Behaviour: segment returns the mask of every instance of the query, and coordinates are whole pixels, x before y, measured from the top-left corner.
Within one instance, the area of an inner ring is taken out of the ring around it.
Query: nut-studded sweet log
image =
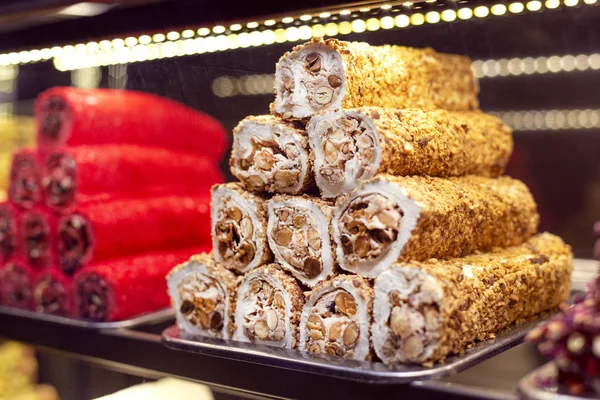
[[[203,187],[207,188],[216,183],[222,182],[222,175],[211,160],[187,153],[175,152],[163,149],[126,145],[107,145],[103,146],[79,146],[55,152],[46,157],[42,182],[45,192],[47,205],[55,210],[64,211],[77,204],[89,202],[99,198],[122,196],[130,196],[137,193],[154,194],[177,189],[191,191]]]
[[[461,112],[448,112],[443,110],[425,111],[417,109],[405,109],[399,110],[376,107],[363,108],[324,113],[313,117],[307,127],[310,145],[314,153],[314,167],[316,183],[324,197],[335,197],[353,189],[362,182],[380,173],[401,175],[457,176],[471,174],[496,177],[502,174],[512,151],[511,130],[497,118],[477,111]]]
[[[240,283],[238,288],[234,318],[233,340],[252,342],[277,347],[296,348],[298,340],[298,326],[304,302],[303,294],[295,279],[273,264],[270,264],[248,272]]]
[[[113,258],[156,251],[161,251],[195,245],[201,246],[210,244],[210,223],[209,200],[208,196],[183,196],[174,195],[161,197],[145,198],[119,199],[102,203],[92,203],[78,207],[76,211],[61,217],[58,226],[58,250],[60,267],[69,275],[90,262],[97,262]]]
[[[228,137],[226,132],[217,120],[207,115],[165,98],[146,93],[122,90],[98,89],[82,89],[70,87],[56,87],[43,92],[36,101],[35,110],[37,129],[37,143],[40,150],[46,154],[64,146],[115,144],[131,144],[162,148],[200,154],[214,161],[220,161],[228,145]]]
[[[438,361],[450,354],[463,352],[467,345],[477,340],[485,340],[492,334],[516,322],[557,306],[568,298],[570,290],[570,276],[572,269],[572,254],[570,249],[560,238],[544,233],[534,237],[522,245],[503,249],[496,248],[492,252],[475,254],[445,261],[431,260],[424,262],[410,262],[396,264],[376,278],[372,333],[374,347],[378,356],[387,364],[406,363],[422,363]]]
[[[211,215],[213,248],[215,249],[214,256],[215,260],[227,268],[239,273],[243,273],[271,261],[272,254],[269,248],[266,234],[267,222],[267,204],[264,198],[246,191],[237,182],[214,186],[212,192]]]
[[[415,177],[396,177],[382,174],[364,183],[347,196],[338,200],[332,222],[333,237],[336,243],[337,260],[341,268],[368,277],[375,277],[397,260],[421,260],[464,256],[478,250],[521,244],[536,232],[539,220],[535,202],[527,187],[521,182],[508,177],[490,178],[471,176],[449,178]]]
[[[0,304],[11,307],[31,310],[33,307],[33,283],[36,277],[36,271],[28,265],[24,259],[19,257],[12,257],[4,266],[0,273]]]
[[[283,55],[277,64],[275,78],[276,100],[271,105],[272,113],[288,118],[305,118],[321,112],[366,106],[376,106],[390,108],[408,108],[460,110],[469,110],[478,108],[477,94],[478,87],[471,70],[470,60],[466,57],[437,53],[431,49],[418,49],[396,46],[372,46],[366,43],[340,41],[335,39],[314,38],[308,43],[294,47],[292,51]]]
[[[39,269],[57,264],[57,251],[58,243],[57,233],[58,217],[48,210],[40,206],[36,206],[29,210],[24,210],[20,212],[17,220],[20,244],[19,248],[23,253],[28,263],[34,268]]]
[[[303,125],[296,123],[282,120],[270,115],[246,117],[234,130],[233,148],[230,160],[231,171],[249,190],[266,192],[296,194],[301,193],[314,186],[314,179],[312,171],[312,164],[309,158],[308,141]]]
[[[333,204],[322,199],[306,196],[300,197],[285,195],[280,195],[272,198],[268,203],[268,222],[267,233],[269,244],[277,262],[303,283],[311,287],[318,282],[326,279],[334,274],[334,258],[332,252],[332,242],[329,229],[331,219],[334,209]]]
[[[237,280],[236,276],[224,267],[214,262],[212,254],[194,255],[187,261],[174,268],[167,277],[168,287],[171,303],[176,312],[178,326],[184,331],[191,334],[222,338],[229,338],[231,325],[230,318],[233,312]]]
[[[33,285],[33,296],[34,310],[43,313],[67,317],[74,317],[73,299],[72,278],[68,276],[57,267],[50,267],[38,275]]]
[[[13,155],[10,171],[10,178],[8,196],[12,203],[22,208],[30,208],[35,205],[43,203],[43,192],[41,184],[42,167],[41,166],[41,155],[34,151],[30,150],[21,150]]]
[[[199,251],[198,247],[174,251],[162,252],[110,260],[106,262],[90,265],[76,273],[73,279],[76,299],[76,313],[79,318],[94,321],[115,321],[169,307],[166,277],[173,266],[182,262]]]
[[[317,354],[327,354],[357,360],[371,359],[370,330],[371,313],[373,302],[373,290],[368,281],[357,276],[340,275],[331,280],[318,283],[310,293],[303,310],[300,326],[300,349],[306,351]]]
[[[18,241],[18,225],[16,215],[17,217],[18,210],[9,203],[0,203],[0,264],[7,261],[15,252]]]

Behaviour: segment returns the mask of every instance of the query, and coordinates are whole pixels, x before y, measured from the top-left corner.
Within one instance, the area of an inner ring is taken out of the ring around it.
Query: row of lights
[[[60,69],[67,70],[93,66],[110,65],[169,57],[235,49],[240,48],[306,40],[314,36],[335,36],[384,29],[401,28],[476,18],[485,18],[491,15],[498,16],[538,11],[544,8],[555,9],[561,6],[572,7],[582,4],[593,5],[599,0],[548,0],[544,2],[536,0],[526,2],[513,2],[507,5],[500,3],[490,6],[462,7],[457,10],[447,9],[442,11],[416,12],[409,14],[387,15],[380,18],[359,19],[359,14],[373,12],[373,8],[361,8],[357,10],[342,10],[335,13],[325,12],[315,15],[303,15],[297,18],[285,17],[278,21],[272,19],[261,22],[248,22],[244,27],[250,32],[241,32],[244,26],[238,23],[228,26],[218,25],[211,28],[203,27],[196,30],[187,29],[181,32],[172,31],[165,34],[161,33],[94,42],[2,54],[0,54],[0,65],[23,64],[53,59],[63,59],[55,63]],[[412,8],[411,2],[398,2],[379,6],[382,11],[402,12],[402,8]],[[339,22],[340,17],[357,18]],[[325,19],[333,21],[325,23]],[[86,57],[91,60],[82,61]],[[324,22],[309,24],[309,22]]]
[[[552,110],[518,111],[490,112],[490,114],[496,115],[515,130],[520,131],[539,131],[573,129],[583,129],[600,128],[600,110],[596,109],[577,109],[573,110]]]
[[[492,60],[478,60],[473,62],[472,66],[474,74],[477,78],[488,78],[524,75],[553,73],[564,72],[592,70],[596,70],[600,69],[600,54],[595,53],[593,54],[586,54],[543,57],[531,58],[533,57]]]

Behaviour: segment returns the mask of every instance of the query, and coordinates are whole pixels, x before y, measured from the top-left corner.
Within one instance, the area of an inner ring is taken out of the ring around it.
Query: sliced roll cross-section
[[[334,274],[334,258],[332,252],[332,243],[329,231],[331,217],[334,211],[333,204],[321,199],[307,196],[300,197],[281,195],[271,199],[268,204],[268,222],[267,233],[270,247],[278,263],[305,284],[312,287],[318,282],[326,279]]]
[[[17,245],[17,224],[15,216],[16,212],[15,208],[9,203],[0,203],[0,264],[7,261],[14,253]]]
[[[233,313],[237,279],[233,273],[222,266],[214,262],[212,254],[201,254],[193,256],[187,261],[174,268],[167,277],[168,287],[172,305],[175,309],[178,325],[184,332],[195,335],[201,335],[220,338],[230,338],[229,330],[231,326],[230,317]]]
[[[296,348],[298,340],[298,326],[304,300],[302,292],[295,279],[273,264],[271,264],[251,271],[245,275],[238,288],[234,318],[234,326],[233,340],[257,343],[277,347]]]
[[[44,172],[42,181],[47,205],[56,211],[65,211],[78,204],[119,196],[124,197],[139,194],[164,194],[170,191],[191,192],[193,187],[196,193],[200,192],[199,188],[205,187],[206,193],[211,185],[222,182],[222,176],[210,160],[180,152],[129,145],[107,145],[103,146],[80,146],[54,152],[45,158]]]
[[[30,150],[21,150],[13,155],[10,171],[10,181],[8,195],[11,202],[22,208],[30,208],[43,202],[43,192],[41,184],[41,176],[42,172],[38,154]]]
[[[138,256],[119,258],[104,262],[91,265],[77,272],[73,278],[73,285],[75,293],[75,313],[78,318],[98,322],[106,322],[122,320],[138,315],[167,308],[169,307],[169,297],[167,291],[166,277],[173,266],[182,262],[198,251],[197,247],[192,249],[154,253]]]
[[[31,310],[33,307],[33,283],[37,273],[23,260],[16,258],[9,261],[0,272],[0,304],[11,307]]]
[[[234,140],[230,163],[232,174],[238,178],[249,190],[295,194],[303,192],[312,186],[314,182],[308,148],[308,139],[304,130],[304,126],[290,122],[268,115],[262,116],[251,116],[243,120],[234,130]]]
[[[371,315],[373,300],[373,290],[368,281],[357,276],[340,275],[333,279],[317,284],[310,293],[303,310],[300,325],[300,350],[316,354],[325,354],[358,360],[371,359],[370,328]]]
[[[366,182],[345,197],[338,200],[332,223],[333,236],[336,243],[337,260],[341,268],[372,279],[397,260],[421,260],[464,256],[478,250],[521,244],[536,232],[539,220],[536,204],[530,192],[522,182],[506,177],[496,179],[473,176],[452,178],[410,177],[398,177],[383,175]]]
[[[73,316],[73,300],[72,279],[65,274],[59,268],[50,268],[39,275],[36,279],[33,285],[33,294],[34,310],[43,313],[61,316],[69,317]]]
[[[471,70],[470,60],[466,57],[436,53],[431,49],[418,49],[396,46],[371,46],[367,43],[347,42],[331,39],[315,38],[308,43],[298,46],[281,57],[276,67],[275,84],[276,98],[271,107],[272,112],[285,118],[306,118],[320,112],[365,106],[375,106],[393,108],[407,108],[411,107],[427,109],[438,108],[450,110],[470,110],[478,107],[477,95],[478,87]]]
[[[226,267],[239,273],[243,273],[271,261],[273,256],[269,248],[266,234],[267,218],[267,207],[266,200],[259,196],[246,192],[238,183],[230,183],[213,187],[212,196],[211,212],[213,247],[215,260]]]
[[[377,107],[368,107],[325,113],[313,117],[307,127],[310,145],[314,153],[314,167],[316,183],[324,197],[336,197],[355,188],[361,183],[380,173],[399,175],[457,176],[471,174],[495,177],[502,174],[512,151],[511,130],[497,118],[480,112],[449,112],[441,110],[427,111],[416,109],[389,109]]]
[[[30,210],[24,211],[20,214],[19,223],[19,230],[22,242],[22,247],[26,259],[30,265],[38,269],[52,265],[56,260],[56,239],[55,235],[56,231],[57,218],[51,213],[40,207],[36,207]]]
[[[171,196],[127,198],[95,203],[90,203],[77,207],[75,211],[62,216],[58,224],[58,243],[59,263],[64,272],[71,275],[86,264],[129,255],[180,248],[188,246],[201,246],[210,244],[210,219],[209,198],[205,196],[191,196],[169,195]]]
[[[462,352],[468,344],[488,338],[494,333],[517,321],[555,307],[568,298],[570,290],[570,276],[572,269],[572,255],[569,247],[557,237],[545,233],[535,236],[522,245],[503,249],[497,248],[489,253],[481,253],[445,261],[408,262],[395,264],[376,279],[372,331],[374,348],[377,354],[386,364],[409,363],[427,363],[441,360],[448,355]]]

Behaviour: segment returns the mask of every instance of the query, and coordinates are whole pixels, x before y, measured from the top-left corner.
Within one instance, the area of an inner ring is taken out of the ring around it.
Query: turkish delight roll
[[[5,306],[30,310],[33,310],[33,283],[36,277],[36,271],[23,259],[19,257],[12,257],[5,265],[1,272],[0,287],[0,303]]]
[[[211,216],[212,224],[212,236],[215,261],[236,272],[243,273],[272,260],[272,254],[269,248],[266,234],[267,222],[267,202],[264,198],[246,191],[237,182],[214,186],[212,192]]]
[[[334,274],[334,260],[329,229],[331,218],[334,211],[333,203],[318,198],[306,196],[301,197],[297,196],[280,195],[272,198],[268,203],[268,220],[267,233],[269,244],[277,262],[303,283],[311,287]]]
[[[316,354],[325,354],[358,360],[371,360],[370,324],[373,301],[373,289],[367,280],[356,276],[340,275],[331,280],[318,283],[308,295],[308,299],[303,309],[300,325],[300,350],[306,351]]]
[[[231,171],[249,190],[279,193],[297,194],[305,191],[313,185],[314,181],[308,147],[308,141],[304,127],[300,124],[283,120],[269,115],[246,117],[234,130],[233,148],[230,160]]]
[[[27,149],[19,151],[13,155],[10,171],[10,181],[8,193],[9,200],[14,204],[22,208],[30,208],[35,205],[43,203],[43,192],[41,184],[41,179],[42,169],[40,161],[40,156],[37,152]]]
[[[248,272],[240,283],[237,293],[233,332],[233,340],[257,343],[277,347],[296,348],[298,340],[298,326],[304,302],[303,294],[295,279],[273,264],[271,264]]]
[[[15,253],[18,240],[18,227],[16,215],[18,210],[9,203],[0,203],[0,264],[7,261]]]
[[[36,101],[35,110],[37,129],[37,143],[40,150],[46,154],[63,146],[115,144],[132,144],[169,149],[200,154],[214,161],[220,161],[228,145],[228,135],[218,121],[211,117],[174,101],[151,94],[132,91],[104,89],[82,89],[71,87],[56,87],[43,92]]]
[[[75,314],[82,319],[100,322],[118,321],[131,317],[169,307],[169,297],[167,293],[166,277],[173,266],[184,261],[197,252],[198,248],[192,248],[120,258],[88,266],[76,273],[73,279],[76,302]]]
[[[36,206],[29,210],[24,210],[19,214],[18,223],[18,231],[20,235],[20,242],[19,246],[29,264],[38,270],[45,267],[55,264],[57,260],[57,249],[58,243],[57,232],[58,218],[46,209],[40,206]]]
[[[222,338],[229,338],[231,325],[230,320],[235,298],[237,279],[233,273],[214,261],[212,254],[194,255],[188,260],[174,268],[167,277],[168,287],[171,303],[176,312],[178,326],[184,331],[191,334]]]
[[[118,199],[101,203],[92,203],[80,206],[72,213],[62,216],[58,224],[58,245],[59,265],[68,276],[89,263],[153,251],[161,251],[184,247],[205,245],[210,243],[210,223],[209,200],[208,196],[188,196],[173,195],[169,196]]]
[[[109,194],[113,196],[140,193],[148,194],[159,193],[180,188],[191,190],[222,182],[223,178],[217,167],[211,160],[190,154],[162,149],[127,145],[106,145],[104,146],[83,146],[68,148],[54,152],[46,157],[42,181],[47,205],[55,210],[64,211],[80,203],[86,203],[100,197],[105,198]]]
[[[572,254],[569,246],[565,245],[560,238],[543,232],[521,245],[502,249],[497,247],[488,253],[480,253],[444,261],[430,260],[423,262],[412,261],[395,264],[376,279],[372,332],[374,348],[377,354],[386,364],[407,363],[426,363],[441,360],[450,354],[460,353],[472,342],[489,338],[492,334],[516,322],[557,306],[568,298],[570,291],[570,276],[572,269]]]
[[[425,111],[418,109],[389,109],[377,107],[369,107],[325,113],[314,116],[308,125],[309,142],[314,154],[314,167],[316,183],[324,197],[334,197],[347,192],[379,173],[399,175],[457,176],[471,174],[495,177],[502,174],[511,154],[513,145],[511,131],[499,118],[476,111],[460,112],[449,112],[442,110]]]
[[[347,196],[338,199],[332,222],[333,237],[336,243],[337,260],[341,268],[369,278],[375,277],[397,260],[420,260],[465,256],[473,251],[521,244],[536,232],[539,220],[536,203],[525,184],[509,177],[491,178],[472,176],[449,178],[415,177],[400,177],[382,175],[365,182]]]
[[[72,278],[68,276],[57,267],[50,267],[38,275],[33,285],[33,296],[34,310],[38,312],[60,316],[68,317],[72,317],[74,312],[73,305],[73,301]]]
[[[398,46],[372,46],[366,43],[341,41],[334,39],[315,38],[308,43],[294,47],[292,51],[282,55],[276,67],[275,84],[276,98],[271,107],[272,113],[288,118],[306,118],[323,111],[329,111],[366,106],[374,106],[390,108],[420,108],[425,109],[440,108],[454,111],[476,109],[478,105],[477,97],[478,87],[472,72],[470,60],[466,57],[437,53],[431,49],[417,49]]]

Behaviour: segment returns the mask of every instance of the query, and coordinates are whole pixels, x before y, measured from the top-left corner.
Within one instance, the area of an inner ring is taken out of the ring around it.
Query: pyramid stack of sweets
[[[11,166],[8,202],[0,204],[0,304],[63,316],[99,321],[112,321],[167,307],[169,303],[164,278],[173,265],[210,246],[210,186],[223,181],[218,165],[227,147],[227,134],[217,121],[208,116],[166,99],[143,93],[101,89],[53,88],[41,94],[36,103],[36,146],[15,152]]]
[[[197,256],[174,269],[168,277],[170,294],[180,328],[191,334],[226,338],[354,359],[379,359],[386,363],[431,363],[462,351],[474,341],[483,340],[516,321],[555,307],[570,294],[571,248],[548,233],[536,234],[539,220],[536,204],[527,187],[521,182],[502,175],[513,149],[511,130],[498,119],[478,110],[477,87],[468,58],[396,46],[376,46],[315,38],[283,55],[276,67],[276,98],[268,115],[246,117],[235,129],[230,167],[239,182],[214,186],[212,194],[213,253]]]

